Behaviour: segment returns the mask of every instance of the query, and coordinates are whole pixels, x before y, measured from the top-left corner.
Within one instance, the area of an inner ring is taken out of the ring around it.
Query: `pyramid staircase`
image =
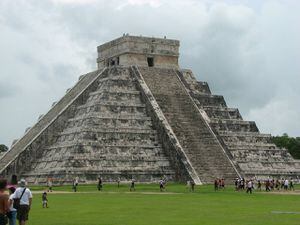
[[[211,182],[218,177],[224,177],[227,179],[232,180],[240,175],[228,157],[217,139],[202,116],[192,99],[186,91],[184,86],[181,82],[177,75],[177,72],[173,69],[154,68],[144,67],[139,67],[138,69],[155,98],[168,122],[172,128],[175,134],[198,175],[201,181],[206,183]]]
[[[293,159],[286,149],[281,149],[271,142],[271,135],[267,134],[261,134],[254,121],[244,121],[237,108],[229,108],[224,100],[223,96],[215,95],[211,94],[208,84],[205,82],[198,82],[193,74],[191,70],[183,70],[178,74],[189,93],[200,110],[204,110],[207,116],[207,121],[230,157],[243,176],[248,177],[255,177],[266,178],[271,176],[274,177],[298,177],[300,173],[300,161]]]

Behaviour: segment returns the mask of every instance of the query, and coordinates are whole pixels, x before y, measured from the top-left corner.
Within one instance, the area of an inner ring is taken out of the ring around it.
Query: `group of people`
[[[265,185],[264,186],[265,191],[267,192],[275,190],[294,190],[294,182],[292,178],[290,180],[286,178],[278,179],[273,179],[269,178],[265,180],[262,181],[258,179],[252,179],[246,180],[243,178],[236,178],[235,183],[235,187],[236,191],[246,190],[247,193],[252,193],[252,189],[253,191],[255,189],[260,191],[264,188],[261,186]]]
[[[223,189],[224,191],[225,187],[225,179],[223,178],[216,178],[214,181],[214,190],[217,191],[221,189]]]
[[[161,192],[162,192],[166,189],[165,188],[167,182],[165,178],[162,178],[159,182],[159,187]],[[98,176],[97,181],[98,179],[97,186],[98,191],[102,191],[103,189],[103,180],[101,176]],[[135,179],[131,179],[129,190],[131,192],[136,190],[135,187],[136,186],[135,183],[136,183]],[[194,181],[188,181],[190,182],[191,190],[194,191],[194,187],[195,185]],[[118,188],[120,187],[121,179],[119,178],[115,181],[117,182],[117,186]],[[78,184],[78,180],[76,181],[75,182],[76,178],[73,183],[73,190],[75,186],[76,188]]]
[[[26,182],[24,179],[20,180],[18,188],[12,185],[8,185],[7,179],[0,179],[0,225],[6,225],[9,221],[9,225],[16,225],[16,221],[18,220],[20,225],[25,225],[28,219],[28,215],[31,207],[32,201],[32,194],[29,188],[26,187]]]
[[[97,187],[98,191],[102,191],[103,187],[103,180],[101,176],[99,176],[98,179]],[[135,181],[133,178],[131,181],[130,188],[129,190],[131,191],[135,191]],[[119,188],[120,186],[121,180],[119,177],[116,182],[117,182],[117,187]],[[77,184],[78,186],[78,183]]]

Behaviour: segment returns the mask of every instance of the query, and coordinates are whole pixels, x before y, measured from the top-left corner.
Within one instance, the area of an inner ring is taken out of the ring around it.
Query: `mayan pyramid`
[[[179,50],[179,41],[163,38],[142,37],[126,35],[104,44],[98,47],[97,70],[81,76],[76,84],[43,116],[19,139],[14,143],[10,149],[0,160],[0,175],[8,178],[15,174],[19,177],[26,177],[29,182],[42,183],[50,177],[63,183],[71,182],[76,176],[83,182],[94,182],[100,174],[105,181],[126,180],[135,179],[142,182],[155,182],[163,177],[172,181],[182,181],[193,180],[198,184],[211,182],[217,177],[233,180],[237,177],[296,177],[300,175],[300,162],[293,159],[287,150],[277,148],[270,140],[270,135],[260,133],[254,121],[244,121],[237,108],[228,108],[222,96],[212,94],[207,83],[197,81],[191,70],[181,69],[178,64]]]

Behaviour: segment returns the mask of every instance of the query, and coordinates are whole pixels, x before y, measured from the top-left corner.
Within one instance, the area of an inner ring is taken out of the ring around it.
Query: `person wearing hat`
[[[31,207],[32,201],[32,194],[29,188],[26,187],[26,181],[23,179],[21,179],[19,183],[19,187],[16,190],[13,197],[15,199],[20,199],[20,204],[17,210],[17,218],[19,222],[19,225],[25,225],[27,220],[28,220],[28,215]]]

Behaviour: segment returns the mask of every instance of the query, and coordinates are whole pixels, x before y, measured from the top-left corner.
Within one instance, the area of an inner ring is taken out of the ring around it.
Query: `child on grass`
[[[42,195],[42,204],[43,208],[48,208],[48,201],[47,196],[47,192],[45,191]]]

